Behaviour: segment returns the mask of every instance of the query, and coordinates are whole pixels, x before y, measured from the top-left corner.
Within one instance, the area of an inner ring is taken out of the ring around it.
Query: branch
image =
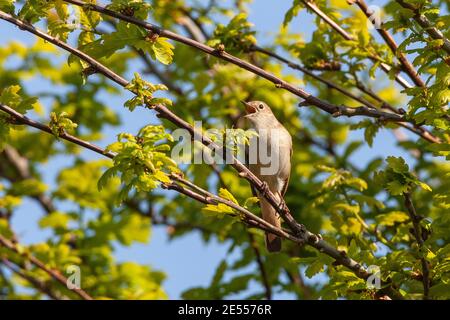
[[[99,62],[81,51],[70,46],[66,43],[59,40],[35,28],[31,25],[1,11],[0,12],[0,18],[16,25],[20,28],[34,34],[43,39],[73,54],[91,65],[94,69],[123,87],[126,88],[129,82],[103,65]],[[240,176],[248,180],[268,201],[284,219],[294,232],[302,234],[305,228],[294,219],[283,199],[280,204],[273,193],[265,188],[265,184],[242,163],[233,156],[231,160],[233,160],[232,167],[239,172]],[[205,136],[193,127],[187,122],[176,115],[169,109],[163,105],[147,105],[147,107],[156,111],[159,117],[164,118],[168,120],[180,128],[186,129],[196,141],[200,142],[221,156],[224,156],[221,148],[209,138]],[[50,130],[47,127],[45,131]]]
[[[303,3],[318,16],[345,39],[351,41],[356,39],[346,31],[337,23],[322,11],[313,3],[308,0],[302,0]],[[412,86],[405,79],[398,74],[396,74],[395,78],[398,83],[405,88],[409,88]],[[388,74],[391,69],[391,67],[385,63],[381,63],[380,65],[384,72]],[[374,56],[369,58],[373,60],[378,60],[380,57]]]
[[[246,219],[245,221],[251,226],[260,228],[265,231],[273,233],[281,237],[291,240],[300,244],[303,244],[303,240],[294,236],[285,230],[275,227],[271,224],[231,201],[217,196],[207,191],[176,175],[172,174],[171,177],[194,189],[195,191],[186,188],[179,184],[175,183],[163,184],[163,187],[167,189],[174,190],[205,204],[210,204],[217,205],[218,203],[222,203],[238,211],[244,215]],[[11,108],[0,103],[0,110],[7,113],[13,117],[14,121],[25,124],[45,132],[53,135],[50,127],[30,119]],[[105,150],[100,147],[66,133],[63,133],[58,136],[63,139],[107,157],[113,159],[115,154]]]
[[[288,233],[283,230],[277,228],[251,213],[255,217],[248,222],[254,224],[261,223],[262,226],[267,227],[264,231],[271,232],[279,236],[284,237],[300,244],[306,243],[311,246],[335,259],[337,264],[345,266],[351,270],[360,278],[367,279],[370,275],[365,268],[342,252],[333,247],[318,236],[310,232],[302,225],[295,221],[283,200],[280,204],[272,193],[267,191],[262,182],[241,162],[234,158],[234,162],[231,166],[238,171],[240,176],[248,180],[269,202],[280,214],[292,230],[295,235]],[[10,15],[0,11],[0,18],[16,25],[20,28],[36,35],[62,48],[87,62],[99,72],[124,87],[128,85],[127,81],[94,59],[82,52],[55,38],[34,28],[33,26],[18,19]],[[159,116],[167,119],[179,127],[188,130],[196,141],[200,141],[206,146],[214,150],[219,154],[221,149],[212,141],[198,132],[188,123],[177,116],[166,107],[162,105],[151,106],[148,107],[158,112]],[[65,133],[59,137],[67,140],[111,158],[113,155],[100,148],[82,140]],[[34,127],[49,133],[52,133],[49,127],[35,122],[16,112],[10,108],[0,104],[0,110],[7,112],[16,117],[19,122],[22,119]],[[175,184],[171,184],[175,190],[180,189],[187,195],[192,195],[193,198],[201,201],[202,197],[192,191]],[[212,201],[219,201],[233,207],[234,203],[227,203],[222,201],[228,201],[215,196],[217,198]],[[344,113],[345,107],[332,106],[334,111],[336,107],[338,111]],[[180,37],[190,42],[192,40],[177,35],[173,37]],[[211,199],[203,196],[203,201],[211,201]],[[139,22],[145,25],[153,26],[144,22]],[[308,96],[309,100],[318,98]],[[245,209],[241,212],[245,215]],[[242,61],[243,65],[248,63]],[[125,18],[130,19],[130,17],[124,16]],[[261,69],[263,73],[267,73]],[[396,295],[395,291],[392,294]],[[200,44],[201,46],[208,47]]]
[[[45,282],[35,278],[25,273],[20,267],[15,265],[11,261],[6,258],[2,258],[1,261],[5,267],[30,283],[35,288],[50,298],[54,300],[62,300],[63,298],[54,293]]]
[[[261,253],[257,244],[256,240],[254,236],[251,232],[247,232],[249,237],[249,242],[250,246],[255,254],[258,267],[260,271],[261,275],[262,282],[265,290],[265,295],[267,300],[271,300],[272,298],[272,289],[270,283]]]
[[[242,222],[267,232],[270,232],[299,244],[305,243],[315,248],[321,252],[335,259],[337,263],[342,265],[353,271],[359,278],[367,279],[370,274],[358,263],[349,257],[343,252],[338,250],[330,245],[318,236],[305,229],[299,238],[282,229],[276,227],[231,201],[217,196],[205,190],[178,176],[173,176],[173,178],[178,180],[194,189],[194,191],[184,187],[176,183],[165,184],[165,188],[174,190],[204,204],[216,204],[220,202],[229,206],[243,214],[247,219]],[[52,134],[49,127],[31,120],[7,106],[0,104],[0,109],[14,117],[15,122],[27,124],[45,132]],[[106,151],[99,147],[68,134],[62,134],[60,138],[89,149],[99,154],[107,157],[111,159],[114,158],[114,154]]]
[[[206,34],[204,30],[201,25],[199,25],[195,19],[192,16],[189,11],[184,9],[185,8],[180,8],[180,9],[184,14],[185,15],[179,18],[178,17],[177,23],[178,23],[183,26],[192,38],[199,42],[205,42],[206,40]]]
[[[0,103],[0,110],[1,110],[9,114],[15,120],[19,121],[19,123],[27,125],[48,133],[54,135],[50,127],[38,122],[31,119],[9,107],[5,105]],[[76,144],[83,147],[104,155],[112,159],[114,156],[110,151],[106,151],[95,145],[80,139],[64,132],[63,132],[58,136],[63,139]]]
[[[377,31],[384,40],[389,47],[393,53],[399,60],[404,70],[415,84],[420,87],[425,87],[425,84],[418,74],[413,65],[409,61],[406,56],[403,52],[398,51],[398,46],[393,38],[389,32],[381,27],[376,28]],[[364,0],[353,0],[372,23],[375,25],[375,19],[370,19],[372,14]]]
[[[45,272],[49,275],[54,279],[59,282],[64,286],[67,286],[68,279],[62,275],[59,271],[50,269],[41,261],[35,257],[30,254],[23,255],[23,253],[14,243],[0,235],[0,245],[24,257],[37,267]],[[80,296],[83,300],[93,300],[93,298],[82,289],[74,288],[73,291]]]
[[[450,55],[450,41],[446,38],[442,32],[435,27],[433,25],[428,19],[425,15],[421,14],[419,9],[412,4],[408,3],[403,0],[396,0],[396,2],[404,8],[411,10],[414,14],[413,18],[433,39],[438,40],[443,40],[442,48]]]
[[[254,45],[253,50],[274,58],[286,64],[291,68],[301,71],[307,75],[312,77],[328,86],[359,102],[365,105],[366,107],[377,110],[376,106],[363,98],[355,95],[348,90],[336,84],[331,81],[313,73],[301,65],[291,62],[285,58],[275,53]],[[424,139],[432,143],[442,143],[441,139],[435,136],[431,132],[420,126],[399,122],[399,125],[418,135]],[[387,109],[395,113],[399,113],[399,111],[374,93],[373,91],[369,90],[361,84],[357,82],[357,88],[370,96],[377,101],[381,103],[381,109]]]
[[[109,15],[109,16],[135,24],[160,35],[185,44],[198,49],[212,55],[223,59],[265,78],[274,83],[279,87],[283,88],[305,99],[302,105],[314,105],[331,114],[335,117],[344,116],[350,117],[355,116],[365,116],[379,118],[383,121],[393,121],[400,122],[405,121],[402,116],[395,114],[384,112],[373,108],[374,106],[364,100],[365,104],[370,106],[370,108],[366,107],[351,108],[346,106],[339,106],[331,104],[311,95],[305,91],[292,85],[256,66],[235,57],[225,52],[218,51],[206,45],[191,39],[187,38],[146,22],[110,10],[98,5],[88,4],[78,0],[64,0],[67,2],[80,6],[84,6],[95,11]],[[430,142],[437,142],[438,138],[433,139],[432,134],[418,134],[424,130],[411,131],[421,136]],[[339,88],[334,84],[335,90]]]
[[[311,71],[304,67],[298,64],[294,63],[283,57],[273,52],[255,45],[252,49],[255,51],[259,52],[275,59],[287,65],[293,69],[298,70],[311,77],[323,83],[329,87],[334,89],[355,100],[373,109],[377,109],[377,107],[365,99],[357,96],[352,93],[348,90],[336,84],[329,80],[317,75]]]
[[[413,234],[418,244],[420,251],[426,249],[424,245],[423,231],[419,221],[423,218],[418,216],[414,207],[410,193],[404,193],[404,203],[413,225]],[[422,279],[424,291],[423,297],[424,301],[429,299],[430,279],[430,272],[429,263],[425,257],[421,257],[422,273]]]
[[[292,271],[286,268],[285,272],[290,281],[300,289],[303,295],[302,299],[307,300],[311,300],[312,296],[310,288],[305,284],[303,279],[300,273],[296,270],[297,271]]]
[[[267,231],[300,244],[304,244],[304,240],[302,238],[298,238],[280,228],[275,227],[271,224],[259,217],[255,215],[251,212],[230,200],[220,197],[202,188],[183,178],[179,175],[172,173],[170,176],[171,178],[192,189],[190,194],[195,194],[197,198],[201,197],[203,203],[217,205],[219,202],[228,206],[242,214],[248,220],[254,225],[259,224],[263,230]],[[185,192],[189,189],[184,188],[178,184],[174,184],[178,190],[183,189],[179,192]],[[169,184],[168,188],[171,189],[174,187]],[[187,193],[184,194],[188,195]]]
[[[144,21],[131,17],[122,14],[108,9],[102,6],[92,4],[77,0],[63,0],[66,2],[105,14],[110,16],[136,25],[158,34],[163,37],[165,37],[192,47],[223,60],[229,62],[266,79],[275,84],[277,88],[282,88],[304,99],[307,102],[304,104],[315,106],[328,113],[332,114],[341,109],[346,109],[350,115],[352,113],[351,108],[346,106],[338,106],[317,98],[306,91],[293,85],[262,69],[250,63],[240,59],[226,52],[208,46],[202,43],[175,33]],[[389,121],[404,121],[403,117],[387,113],[370,111],[363,115],[376,118],[383,116]],[[347,115],[347,112],[342,112],[342,115]]]
[[[347,89],[336,84],[331,81],[312,72],[306,68],[296,63],[294,63],[276,53],[258,46],[254,45],[250,48],[252,50],[273,58],[285,64],[292,69],[298,70],[324,84],[331,88],[340,92],[356,101],[361,103],[370,108],[375,109],[379,108],[364,98],[357,96]],[[435,136],[426,129],[420,126],[412,124],[411,125],[404,123],[400,123],[398,124],[415,134],[432,143],[442,143],[441,139]],[[374,99],[381,104],[380,109],[387,109],[397,114],[401,114],[397,109],[382,99],[372,91],[360,83],[358,79],[355,79],[357,88]],[[194,22],[190,24],[195,26],[202,31],[202,27],[200,23],[189,15],[185,18]],[[205,41],[201,39],[207,38],[205,33],[204,33],[202,38],[196,40],[200,42]],[[392,43],[396,46],[395,42],[390,35],[386,32],[390,39],[392,39]],[[180,9],[184,14],[188,14],[186,9]],[[313,6],[320,11],[315,5],[311,4]],[[405,62],[409,64],[408,60]]]
[[[159,70],[149,58],[147,54],[141,50],[136,50],[136,51],[141,58],[147,68],[144,72],[145,73],[150,73],[157,77],[171,92],[173,92],[179,96],[181,96],[185,94],[181,88],[172,82],[168,76]]]

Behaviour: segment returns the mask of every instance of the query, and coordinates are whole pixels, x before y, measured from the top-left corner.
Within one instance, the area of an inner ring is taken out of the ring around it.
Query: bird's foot
[[[270,190],[269,191],[269,187],[268,184],[264,181],[262,181],[261,187],[261,191],[263,195],[263,196],[267,196]]]

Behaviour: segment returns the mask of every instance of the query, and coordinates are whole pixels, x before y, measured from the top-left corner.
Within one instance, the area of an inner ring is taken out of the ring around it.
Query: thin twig
[[[240,59],[222,50],[215,49],[197,41],[183,36],[144,21],[131,17],[122,14],[108,9],[102,6],[92,4],[77,0],[63,0],[66,2],[105,14],[118,19],[129,22],[165,37],[192,47],[223,60],[227,61],[268,80],[275,84],[277,88],[282,88],[304,99],[305,101],[304,105],[310,105],[315,106],[328,113],[333,114],[340,110],[339,115],[344,116],[351,116],[353,113],[351,107],[335,105],[314,96],[308,92],[289,83],[270,73],[246,61]],[[402,116],[392,114],[376,110],[368,109],[365,114],[359,114],[365,116],[378,118],[382,117],[389,121],[404,121]]]
[[[309,0],[302,0],[303,3],[312,11],[324,21],[333,29],[339,34],[346,40],[352,41],[356,39],[344,29],[337,23],[321,10],[313,3]],[[395,78],[398,83],[406,89],[412,86],[402,77],[396,73]],[[392,68],[385,63],[381,62],[380,65],[384,72],[388,74]],[[379,57],[373,55],[371,58],[373,60],[379,60]]]
[[[315,248],[321,252],[328,255],[336,260],[338,264],[345,266],[351,270],[359,277],[366,279],[371,275],[358,263],[349,257],[344,253],[331,246],[321,238],[305,229],[303,234],[303,238],[299,239],[284,230],[277,228],[253,214],[247,210],[237,205],[233,202],[216,196],[197,186],[194,188],[202,192],[202,195],[175,183],[172,183],[165,186],[169,189],[174,190],[202,203],[211,204],[223,203],[237,210],[247,216],[249,220],[242,220],[251,226],[259,228],[264,231],[273,233],[279,236],[293,241],[297,243],[302,243],[304,238],[307,244]],[[21,123],[28,124],[47,133],[52,134],[49,127],[31,120],[7,106],[0,104],[0,109],[14,117],[16,122]],[[89,149],[99,154],[112,159],[115,155],[106,151],[99,147],[68,134],[65,134],[59,137],[78,145]],[[183,183],[190,185],[188,181],[183,179]],[[397,295],[393,290],[392,294]]]
[[[396,0],[397,3],[403,7],[410,10],[414,13],[413,19],[434,39],[443,41],[442,48],[444,50],[450,55],[450,40],[445,37],[443,33],[434,26],[428,19],[425,15],[421,14],[419,9],[413,4],[411,4],[403,0]]]
[[[413,225],[413,233],[419,247],[419,250],[425,250],[422,228],[420,224],[421,217],[417,215],[414,205],[412,201],[412,198],[410,193],[407,192],[403,194],[404,198],[404,203]],[[430,279],[430,270],[429,263],[424,256],[420,258],[422,267],[422,279],[424,291],[423,297],[424,301],[429,299]]]
[[[342,87],[325,78],[315,74],[306,68],[296,63],[294,63],[285,58],[280,55],[268,50],[255,45],[252,48],[253,50],[261,53],[271,57],[279,61],[284,63],[293,69],[298,70],[311,77],[325,84],[330,88],[332,88],[340,92],[356,101],[357,101],[365,105],[374,109],[377,109],[377,107],[365,99],[357,96],[345,88]]]
[[[68,44],[37,29],[33,26],[4,12],[0,11],[0,18],[16,25],[20,28],[34,34],[39,37],[73,54],[88,63],[97,71],[118,84],[125,88],[128,86],[129,82],[125,79],[85,53],[68,45]],[[240,176],[250,182],[261,193],[283,218],[293,231],[299,234],[304,232],[304,226],[299,223],[293,218],[283,198],[279,204],[279,199],[269,190],[265,189],[265,184],[241,162],[233,156],[231,158],[232,162],[231,166],[238,171]],[[179,117],[164,105],[151,105],[147,104],[147,107],[156,111],[159,117],[167,119],[178,127],[186,129],[190,133],[194,140],[198,141],[217,153],[220,156],[224,156],[222,149],[217,144],[197,130],[187,122]],[[341,106],[337,108],[342,112],[345,112],[345,107]],[[354,114],[355,110],[351,109]]]
[[[54,300],[58,300],[67,299],[67,297],[61,297],[52,291],[50,287],[43,281],[37,279],[30,275],[25,273],[20,267],[15,265],[11,261],[6,258],[2,258],[1,261],[5,267],[30,283],[35,288],[50,298]]]
[[[285,273],[292,283],[293,283],[302,291],[304,299],[308,300],[312,298],[311,292],[309,287],[305,284],[304,280],[299,272],[295,271],[292,271],[288,269],[285,269]]]
[[[37,267],[45,272],[49,275],[54,279],[59,282],[64,286],[67,286],[68,279],[62,275],[59,271],[48,268],[44,263],[32,255],[27,253],[24,257]],[[21,251],[17,247],[14,243],[9,240],[1,235],[0,236],[0,245],[20,255],[22,255]],[[73,291],[84,300],[92,300],[94,299],[81,288],[73,288],[72,291]]]
[[[256,261],[261,274],[261,281],[264,287],[265,291],[265,296],[267,300],[271,300],[272,298],[272,289],[270,283],[261,253],[255,238],[253,234],[249,231],[248,232],[250,246],[255,254],[256,258]]]

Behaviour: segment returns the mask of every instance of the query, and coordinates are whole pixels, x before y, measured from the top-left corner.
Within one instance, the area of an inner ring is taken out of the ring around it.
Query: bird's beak
[[[248,103],[248,102],[241,100],[241,103],[244,104],[246,111],[247,115],[252,114],[257,112],[256,108]]]

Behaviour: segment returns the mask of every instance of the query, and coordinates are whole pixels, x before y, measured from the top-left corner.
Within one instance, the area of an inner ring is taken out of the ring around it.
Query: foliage
[[[205,245],[218,242],[228,250],[205,285],[184,289],[180,296],[185,299],[268,298],[267,283],[271,286],[272,296],[305,299],[378,299],[390,294],[392,288],[405,299],[450,299],[450,61],[444,40],[434,39],[414,18],[414,12],[391,0],[382,3],[382,27],[400,41],[394,53],[367,24],[367,18],[352,1],[314,1],[315,5],[350,36],[346,39],[305,5],[305,1],[293,0],[287,12],[276,17],[281,23],[266,33],[260,24],[273,22],[258,20],[247,0],[217,2],[212,8],[202,1],[169,1],[115,0],[107,2],[106,8],[190,37],[206,37],[206,43],[214,49],[213,55],[205,55],[203,44],[194,48],[170,39],[169,35],[100,14],[87,5],[80,8],[60,0],[0,1],[0,11],[10,13],[91,56],[129,82],[122,89],[89,64],[41,40],[23,43],[15,40],[0,46],[0,103],[45,125],[53,135],[31,128],[0,109],[0,236],[16,241],[19,254],[0,246],[0,298],[45,299],[49,293],[8,268],[6,260],[30,277],[39,280],[59,298],[80,298],[30,261],[31,255],[65,276],[70,265],[81,266],[83,289],[97,299],[165,299],[165,270],[156,270],[146,264],[118,259],[117,248],[128,249],[136,244],[147,245],[154,230],[162,225],[170,241],[198,232]],[[283,239],[283,252],[271,255],[265,251],[263,230],[245,226],[238,211],[223,203],[206,204],[170,190],[175,182],[171,174],[181,175],[204,189],[259,215],[259,204],[248,183],[228,165],[178,164],[171,158],[176,126],[167,119],[154,119],[154,107],[161,104],[191,125],[201,119],[205,135],[235,152],[234,145],[245,144],[256,134],[244,129],[242,100],[264,100],[293,137],[292,171],[285,200],[294,218],[364,268],[379,266],[383,290],[368,288],[364,279],[318,250]],[[379,111],[394,112],[406,118],[400,123],[363,116],[348,118],[334,117],[312,106],[298,108],[298,96],[221,57],[227,52],[331,104],[352,107],[371,104]],[[416,0],[408,2],[449,40],[450,36],[449,6],[447,1]],[[41,212],[35,229],[45,229],[44,238],[24,245],[21,234],[15,231],[14,217],[32,209]],[[103,155],[114,155],[112,160],[63,140],[64,133],[102,146],[109,145]],[[425,84],[418,87],[407,75],[400,59],[403,52]],[[425,293],[423,260],[429,268],[429,294]],[[281,60],[258,51],[256,45],[282,56]],[[405,88],[395,81],[399,74],[412,84]],[[2,35],[8,36],[7,21],[0,20]],[[298,31],[297,22],[312,21],[311,25]],[[299,65],[315,76],[311,77],[295,69]],[[322,79],[341,86],[336,91]],[[134,120],[146,123],[139,131]],[[356,101],[344,92],[363,98]],[[276,4],[266,4],[266,10],[272,10]],[[432,136],[439,142],[422,138]]]
[[[165,133],[164,126],[146,126],[140,130],[137,136],[126,133],[122,133],[118,135],[118,141],[108,146],[107,149],[116,154],[113,160],[114,165],[106,171],[98,181],[98,187],[100,191],[104,187],[108,180],[119,173],[121,173],[121,181],[124,185],[123,190],[119,193],[117,201],[119,203],[127,197],[130,191],[134,188],[139,192],[148,192],[158,187],[159,183],[170,183],[169,173],[178,171],[177,165],[167,154],[171,147],[165,143],[159,143],[163,140],[173,141],[172,135]]]

